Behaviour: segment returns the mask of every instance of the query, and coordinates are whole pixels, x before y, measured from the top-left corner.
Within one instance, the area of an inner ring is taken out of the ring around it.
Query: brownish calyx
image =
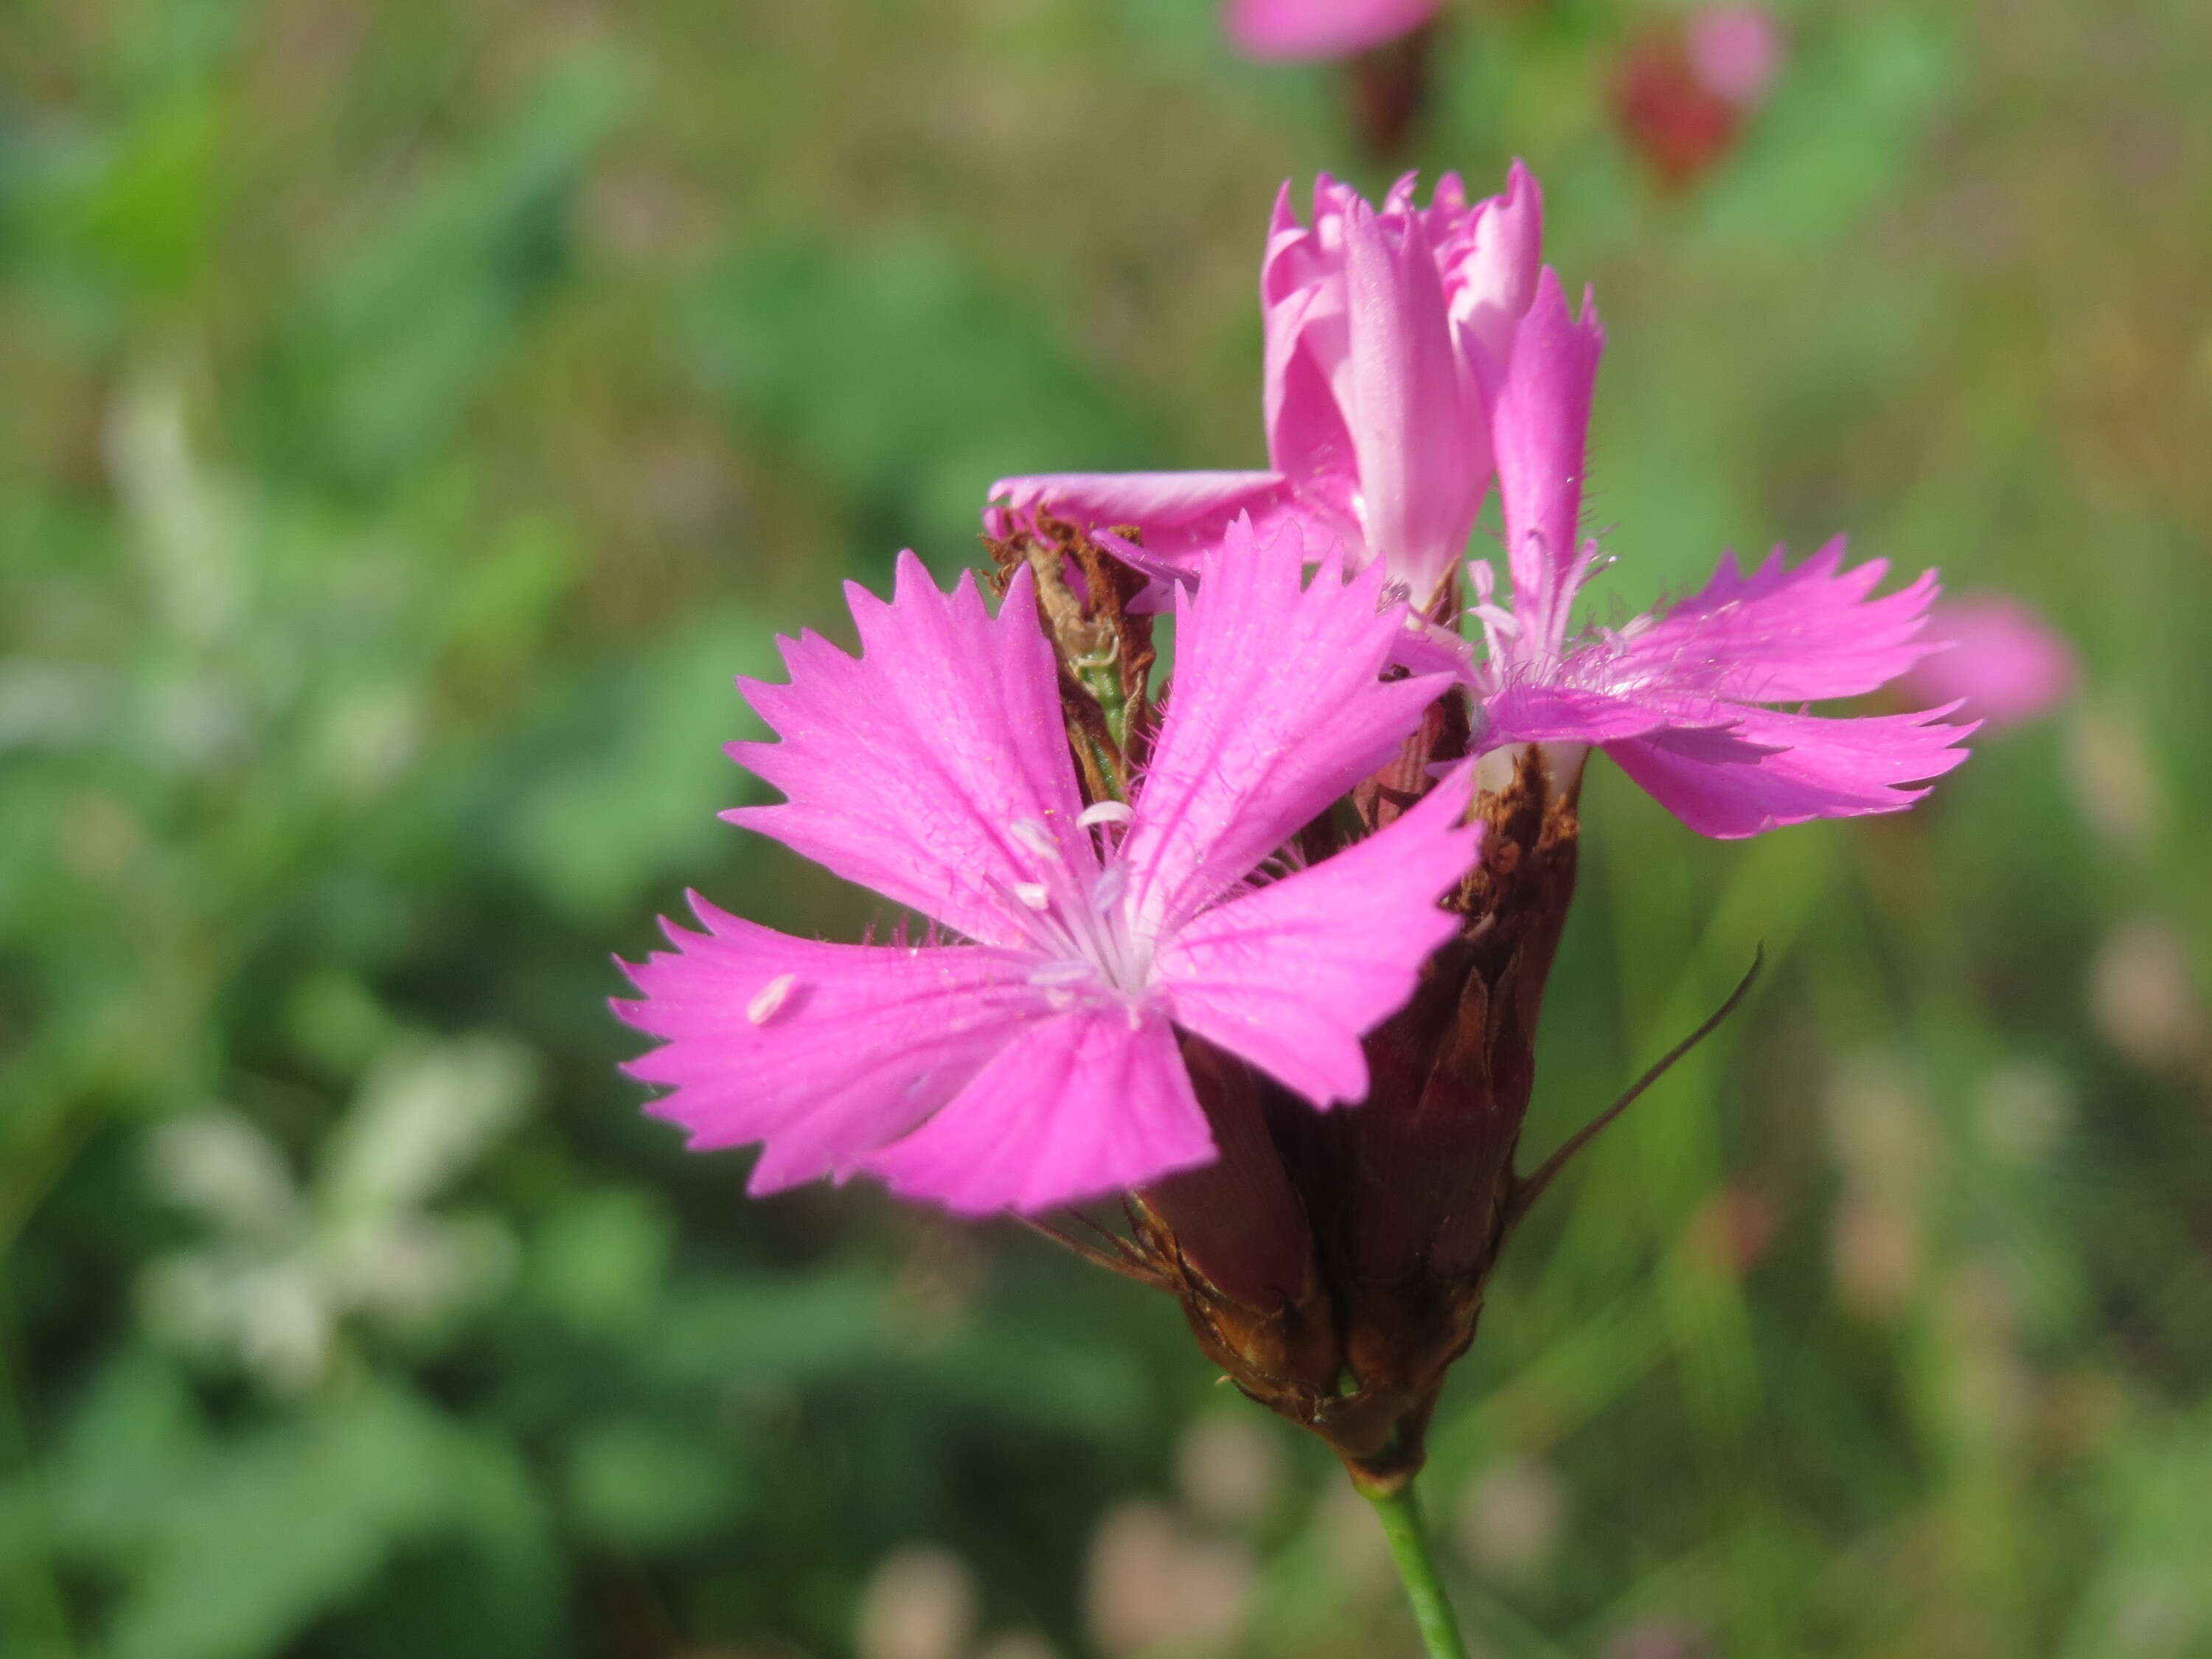
[[[1015,570],[1025,566],[1032,572],[1041,625],[1054,647],[1068,737],[1090,800],[1127,800],[1131,773],[1142,763],[1152,735],[1148,679],[1156,658],[1151,616],[1130,613],[1128,606],[1146,585],[1146,577],[1111,556],[1075,524],[1039,510],[1003,538],[983,538],[994,565],[994,586],[1002,595]],[[1141,545],[1142,531],[1127,526],[1115,532]]]
[[[1394,1491],[1421,1466],[1426,1427],[1449,1367],[1472,1342],[1486,1280],[1511,1224],[1515,1150],[1534,1079],[1534,1044],[1543,988],[1572,892],[1578,832],[1572,781],[1553,779],[1539,752],[1528,751],[1504,788],[1480,797],[1475,809],[1487,826],[1481,860],[1448,902],[1464,917],[1460,933],[1430,960],[1413,999],[1367,1040],[1371,1091],[1364,1104],[1320,1115],[1263,1076],[1203,1045],[1186,1040],[1185,1056],[1221,1152],[1216,1164],[1150,1188],[1132,1202],[1133,1249],[1149,1276],[1176,1292],[1200,1346],[1244,1394],[1328,1441],[1365,1490]],[[1445,714],[1432,738],[1464,745],[1464,727]]]

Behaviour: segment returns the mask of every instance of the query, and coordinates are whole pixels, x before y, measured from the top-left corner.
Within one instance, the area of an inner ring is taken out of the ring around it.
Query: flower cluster
[[[1932,573],[1893,594],[1873,596],[1887,568],[1879,559],[1846,569],[1840,541],[1792,568],[1780,550],[1747,576],[1730,555],[1698,594],[1616,628],[1571,632],[1574,600],[1605,560],[1580,531],[1587,430],[1603,332],[1588,296],[1577,317],[1555,273],[1540,265],[1541,204],[1534,181],[1516,166],[1504,195],[1470,204],[1457,177],[1443,178],[1425,210],[1407,178],[1376,211],[1333,179],[1316,184],[1310,227],[1279,198],[1261,272],[1270,471],[1039,476],[1000,480],[993,530],[1041,506],[1090,526],[1135,526],[1148,569],[1187,581],[1230,514],[1303,520],[1340,539],[1352,566],[1381,562],[1422,618],[1438,620],[1400,659],[1429,667],[1455,660],[1474,706],[1477,753],[1522,743],[1598,746],[1693,830],[1736,837],[1810,819],[1897,810],[1965,757],[1949,707],[1899,716],[1830,718],[1763,706],[1856,696],[1883,686],[1942,645],[1923,632],[1936,585]],[[1457,631],[1459,562],[1492,479],[1498,485],[1510,593],[1486,561],[1466,568],[1484,651],[1467,651]]]
[[[1377,207],[1324,177],[1306,221],[1279,198],[1261,263],[1267,471],[1036,476],[1001,480],[984,515],[997,610],[972,576],[945,592],[908,553],[889,602],[851,588],[857,658],[810,634],[785,645],[790,684],[741,685],[777,738],[730,750],[785,799],[726,814],[925,919],[921,934],[855,945],[789,938],[694,901],[702,927],[630,971],[640,994],[617,1011],[663,1044],[632,1066],[699,1149],[760,1143],[753,1191],[860,1174],[965,1213],[1036,1213],[1120,1194],[1133,1230],[1110,1236],[1112,1264],[1176,1292],[1201,1346],[1248,1394],[1326,1437],[1370,1486],[1406,1478],[1446,1369],[1468,1343],[1496,1251],[1546,1176],[1515,1173],[1544,983],[1573,890],[1583,767],[1600,750],[1692,828],[1717,837],[1905,807],[1965,756],[1953,710],[1819,715],[1803,705],[1875,691],[1926,656],[1932,574],[1881,595],[1882,562],[1846,566],[1840,543],[1793,567],[1779,550],[1747,573],[1729,556],[1700,592],[1613,628],[1576,627],[1577,597],[1607,562],[1582,526],[1586,435],[1603,331],[1541,262],[1540,192],[1517,166],[1501,196],[1475,202],[1449,176],[1422,207],[1409,178]],[[1503,573],[1466,553],[1493,481],[1504,532]],[[1173,677],[1157,688],[1153,629],[1174,629]]]

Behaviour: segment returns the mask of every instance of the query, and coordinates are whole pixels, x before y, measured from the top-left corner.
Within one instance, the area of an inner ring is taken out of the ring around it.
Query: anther
[[[745,1007],[745,1015],[749,1023],[756,1026],[763,1025],[774,1018],[785,1006],[796,984],[797,975],[787,972],[773,977],[749,1000]]]
[[[1058,845],[1044,824],[1032,817],[1015,820],[1009,827],[1009,834],[1025,848],[1039,857],[1053,862],[1060,862],[1061,854]]]
[[[1079,815],[1077,822],[1083,827],[1091,828],[1108,823],[1127,825],[1133,817],[1133,809],[1124,802],[1109,799],[1098,802],[1087,807]]]
[[[1030,910],[1041,913],[1049,909],[1051,902],[1049,890],[1044,884],[1031,882],[1018,882],[1012,884],[1012,890],[1018,900]]]

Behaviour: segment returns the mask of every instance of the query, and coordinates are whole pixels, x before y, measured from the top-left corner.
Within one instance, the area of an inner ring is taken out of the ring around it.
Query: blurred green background
[[[1238,63],[1204,0],[9,0],[0,50],[0,1654],[145,1659],[592,1654],[744,1659],[1408,1656],[1414,1638],[1370,1520],[1319,1449],[1213,1385],[1170,1304],[1005,1228],[958,1226],[855,1188],[744,1200],[743,1155],[686,1158],[613,1068],[638,1046],[602,1006],[684,886],[791,930],[857,937],[863,902],[713,817],[748,787],[718,748],[746,727],[730,676],[774,671],[774,631],[843,625],[837,578],[882,583],[901,544],[965,563],[985,483],[1021,470],[1260,463],[1255,262],[1277,182],[1328,167],[1376,189],[1333,70]],[[1912,815],[1705,844],[1601,769],[1587,795],[1583,890],[1553,988],[1531,1146],[1547,1147],[1705,1011],[1765,941],[1771,973],[1751,1011],[1614,1130],[1516,1242],[1443,1417],[1427,1492],[1486,1656],[2212,1655],[2212,145],[2202,0],[1814,0],[1780,8],[1790,59],[1738,144],[1686,188],[1662,187],[1615,120],[1621,54],[1663,14],[1626,0],[1466,1],[1452,15],[1407,161],[1494,189],[1517,154],[1545,183],[1553,260],[1598,289],[1612,336],[1593,439],[1594,513],[1616,555],[1598,614],[1700,581],[1720,548],[1826,539],[2031,599],[2082,652],[2082,689],[2057,716],[1998,736]]]

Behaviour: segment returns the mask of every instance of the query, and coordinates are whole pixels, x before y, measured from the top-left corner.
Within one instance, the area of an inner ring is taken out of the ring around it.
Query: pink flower
[[[1311,226],[1298,222],[1285,185],[1279,198],[1261,273],[1266,344],[1265,404],[1270,471],[1043,475],[1002,479],[992,487],[991,533],[1006,535],[1008,518],[1042,507],[1088,529],[1133,525],[1142,528],[1148,568],[1188,572],[1238,512],[1273,523],[1293,514],[1337,537],[1353,570],[1377,559],[1418,605],[1425,605],[1462,557],[1493,468],[1488,422],[1516,326],[1534,291],[1540,245],[1540,199],[1534,179],[1516,163],[1504,195],[1470,204],[1455,174],[1440,179],[1428,209],[1415,206],[1413,178],[1401,179],[1379,210],[1325,175],[1316,182]]]
[[[1926,792],[1909,786],[1945,773],[1966,757],[1960,742],[1973,727],[1936,723],[1957,705],[1896,716],[1833,718],[1759,706],[1853,696],[1874,691],[1942,646],[1923,632],[1936,584],[1932,571],[1886,597],[1871,597],[1887,568],[1880,559],[1844,569],[1840,539],[1792,569],[1779,550],[1747,575],[1729,555],[1701,592],[1618,627],[1570,636],[1569,613],[1580,587],[1602,563],[1595,542],[1578,539],[1587,420],[1603,335],[1589,299],[1576,320],[1555,274],[1544,270],[1534,302],[1517,326],[1493,422],[1512,604],[1499,605],[1487,562],[1470,567],[1488,657],[1469,672],[1483,707],[1480,749],[1529,742],[1596,745],[1692,830],[1731,838],[1805,820],[1898,810]]]
[[[1691,14],[1684,23],[1684,40],[1689,62],[1698,82],[1715,95],[1741,109],[1757,105],[1782,65],[1785,50],[1781,33],[1765,5],[1744,3],[1709,6]]]
[[[1917,701],[1956,702],[1966,713],[1995,727],[2029,721],[2050,711],[2070,695],[2078,678],[2078,664],[2072,647],[2027,604],[2004,594],[1980,593],[1949,599],[1934,608],[1929,628],[1932,638],[1950,642],[1915,665],[1899,688]]]
[[[1231,42],[1244,56],[1262,60],[1328,59],[1351,57],[1401,38],[1429,21],[1440,10],[1440,0],[1228,0],[1224,20]]]
[[[705,934],[668,929],[676,948],[629,970],[642,996],[617,1012],[665,1044],[631,1065],[634,1075],[673,1090],[649,1109],[686,1127],[695,1149],[764,1141],[753,1191],[863,1172],[961,1212],[1041,1211],[1210,1162],[1215,1148],[1176,1044],[1178,1028],[1249,1061],[1316,1106],[1362,1098],[1369,1085],[1360,1037],[1407,999],[1425,958],[1457,925],[1436,902],[1470,864],[1480,830],[1462,826],[1466,783],[1441,787],[1383,831],[1318,864],[1260,879],[1291,836],[1392,755],[1445,682],[1377,678],[1403,625],[1401,608],[1381,606],[1381,572],[1347,580],[1334,556],[1303,586],[1304,550],[1295,532],[1262,539],[1237,523],[1197,595],[1179,599],[1176,690],[1133,799],[1085,806],[1068,749],[1052,649],[1039,628],[1030,571],[1018,569],[994,620],[969,575],[942,594],[911,554],[902,556],[891,602],[848,589],[863,654],[852,659],[811,633],[785,645],[790,684],[740,684],[781,742],[732,744],[730,753],[787,798],[724,815],[927,917],[953,939],[856,946],[789,938],[693,901]]]

